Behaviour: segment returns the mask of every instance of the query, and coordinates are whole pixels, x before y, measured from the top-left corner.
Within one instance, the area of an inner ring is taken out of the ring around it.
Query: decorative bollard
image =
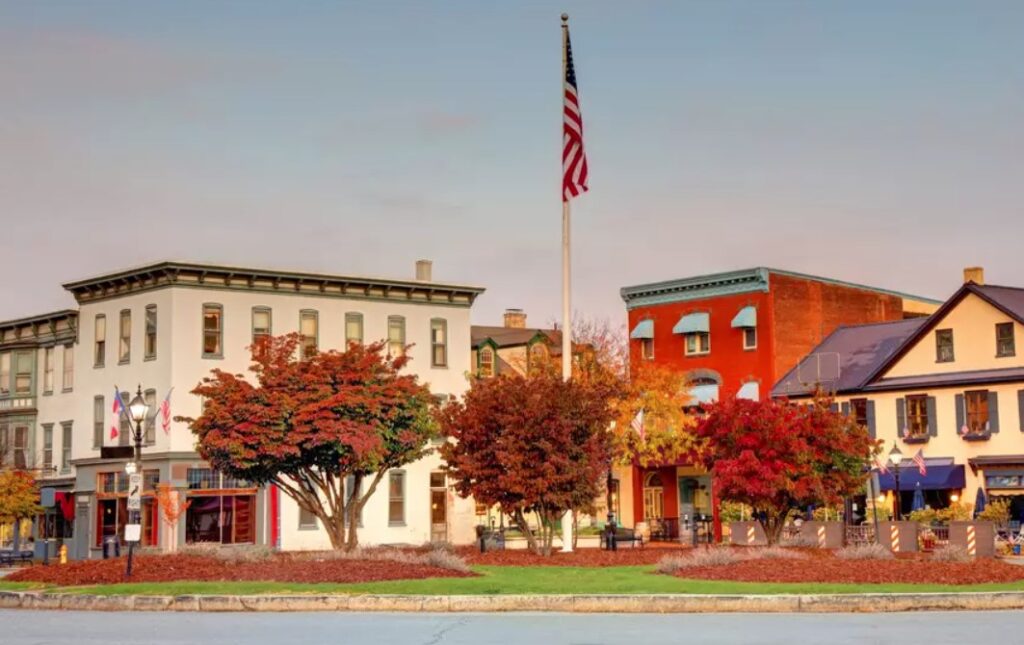
[[[739,546],[763,546],[767,544],[767,538],[760,523],[751,521],[743,521],[729,523],[730,529],[730,538],[731,544]]]
[[[891,521],[879,522],[879,534],[878,539],[879,543],[884,544],[894,553],[909,553],[918,551],[918,524],[914,522],[904,521],[895,522]]]
[[[960,547],[973,557],[995,557],[995,527],[993,522],[985,521],[955,521],[950,523],[949,532],[949,540],[951,545]]]
[[[800,528],[800,534],[801,538],[805,538],[808,543],[812,541],[818,548],[829,549],[837,549],[843,547],[845,540],[845,527],[842,522],[832,521],[827,522],[813,521],[805,521]]]

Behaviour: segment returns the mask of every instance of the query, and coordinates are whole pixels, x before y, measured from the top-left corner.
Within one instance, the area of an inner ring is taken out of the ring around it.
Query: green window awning
[[[630,334],[630,339],[653,339],[654,335],[654,322],[650,318],[645,320],[641,320],[633,329]]]
[[[731,326],[734,328],[753,328],[757,326],[757,311],[755,306],[744,306],[737,314],[731,322]]]
[[[678,334],[705,333],[710,333],[710,315],[704,312],[686,314],[682,316],[673,329],[673,333]]]

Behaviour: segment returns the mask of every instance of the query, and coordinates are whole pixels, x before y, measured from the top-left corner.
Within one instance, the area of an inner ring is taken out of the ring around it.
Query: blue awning
[[[708,384],[704,385],[696,385],[691,387],[689,392],[691,399],[688,404],[694,405],[714,402],[718,400],[719,392],[719,385],[715,384]]]
[[[734,318],[731,323],[732,328],[753,328],[757,326],[757,311],[755,306],[746,306],[741,309]]]
[[[639,321],[630,334],[630,339],[653,339],[654,335],[654,320],[649,319]]]
[[[756,381],[750,381],[743,384],[735,396],[741,399],[747,399],[753,401],[759,401],[759,383]]]
[[[678,334],[703,333],[709,333],[710,329],[710,317],[708,313],[704,312],[683,315],[673,329],[673,333]]]
[[[915,491],[919,482],[921,490],[938,490],[961,489],[965,488],[965,475],[964,466],[951,463],[953,459],[937,459],[936,461],[948,463],[928,463],[933,460],[926,458],[926,475],[921,476],[917,466],[910,460],[905,460],[900,469],[900,491]],[[879,483],[881,490],[895,490],[895,480],[891,467],[886,475],[879,473]]]

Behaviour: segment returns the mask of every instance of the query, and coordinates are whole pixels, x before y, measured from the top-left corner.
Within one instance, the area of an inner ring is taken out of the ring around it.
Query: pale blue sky
[[[417,257],[435,260],[435,278],[487,286],[474,321],[496,324],[504,307],[523,307],[537,325],[555,317],[559,308],[560,12],[570,12],[591,174],[591,192],[574,203],[575,307],[587,314],[623,320],[620,286],[764,264],[944,298],[959,284],[962,265],[983,264],[990,282],[1024,285],[1022,190],[1024,186],[1024,2],[780,2],[292,2],[26,2],[0,1],[0,217],[2,225],[0,320],[69,305],[59,282],[164,258],[410,278]]]

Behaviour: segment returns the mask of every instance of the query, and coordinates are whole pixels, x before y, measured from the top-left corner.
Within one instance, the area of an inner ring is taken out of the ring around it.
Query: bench
[[[618,528],[614,535],[614,546],[616,547],[621,544],[628,543],[634,547],[638,545],[642,548],[644,544],[642,535],[636,532],[632,529],[624,528]],[[609,533],[603,531],[600,535],[600,548],[607,550],[609,547],[607,538]]]
[[[23,564],[31,563],[34,555],[32,551],[20,551],[16,553],[11,550],[0,550],[0,566],[13,566],[19,562]]]

